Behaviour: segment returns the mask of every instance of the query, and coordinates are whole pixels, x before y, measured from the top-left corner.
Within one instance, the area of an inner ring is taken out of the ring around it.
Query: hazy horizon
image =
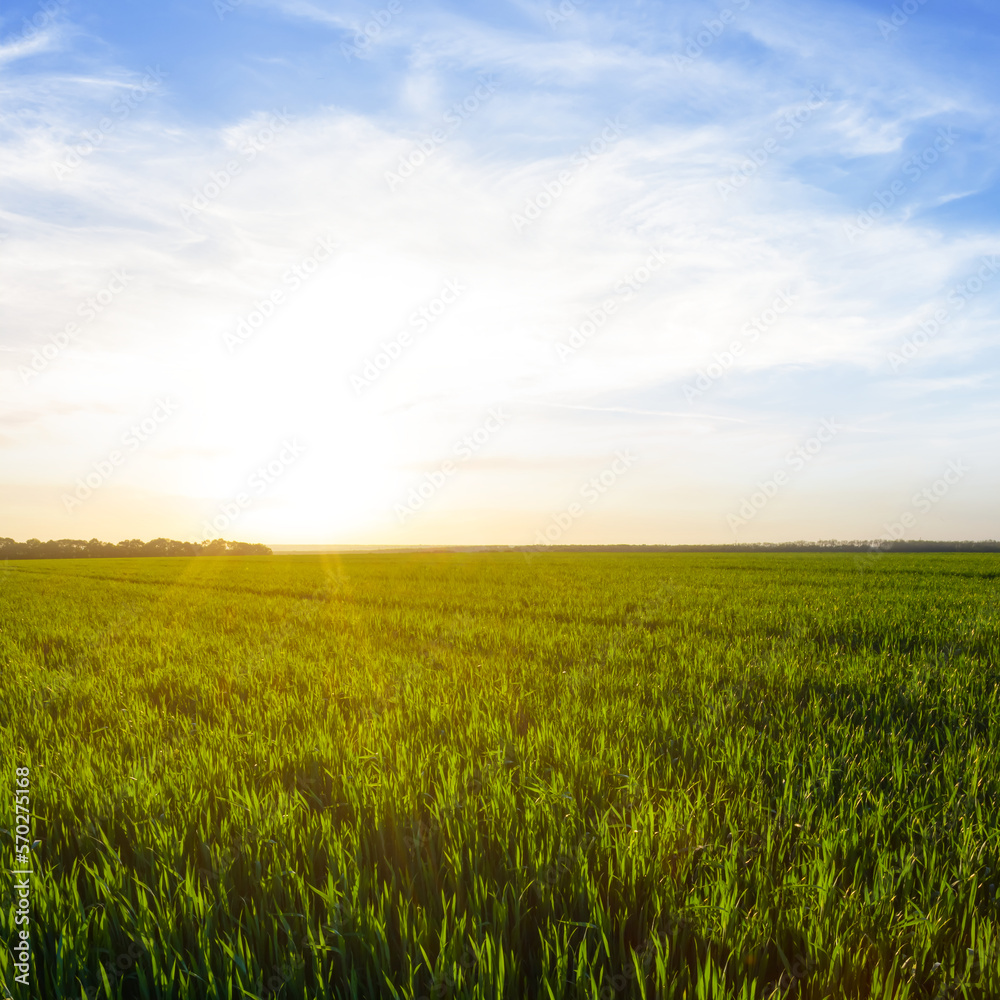
[[[25,538],[230,538],[276,545],[701,544],[823,538],[985,539],[998,537],[998,368],[997,16],[983,0],[951,4],[845,2],[610,5],[589,0],[507,3],[485,12],[465,3],[220,0],[139,10],[120,2],[14,1],[0,22],[5,128],[0,249],[6,275],[0,348],[0,535]]]

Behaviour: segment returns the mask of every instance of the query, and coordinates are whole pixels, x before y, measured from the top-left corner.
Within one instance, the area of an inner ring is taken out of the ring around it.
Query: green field
[[[0,835],[5,869],[15,867],[15,767],[30,769],[32,986],[16,984],[10,951],[0,951],[0,980],[13,997],[426,997],[531,998],[1000,997],[997,885],[1000,853],[1000,557],[959,555],[479,554],[22,561],[0,566]],[[3,940],[14,942],[15,896],[4,887]]]

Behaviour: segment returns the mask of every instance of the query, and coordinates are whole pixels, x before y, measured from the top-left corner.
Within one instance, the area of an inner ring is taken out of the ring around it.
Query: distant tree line
[[[653,545],[564,545],[493,547],[481,547],[481,550],[505,548],[517,551],[592,552],[602,551],[611,552],[828,552],[867,553],[875,551],[909,553],[951,552],[974,553],[1000,552],[1000,541],[993,540],[977,541],[875,540],[846,541],[834,540],[785,542],[781,543],[760,542],[756,543]]]
[[[17,542],[10,538],[0,538],[0,559],[104,558],[166,556],[271,555],[272,551],[267,545],[218,539],[201,542],[183,542],[165,538],[157,538],[147,542],[137,539],[128,540],[117,543],[103,542],[95,538],[88,541],[76,539],[51,540],[44,542],[34,538],[23,542]]]

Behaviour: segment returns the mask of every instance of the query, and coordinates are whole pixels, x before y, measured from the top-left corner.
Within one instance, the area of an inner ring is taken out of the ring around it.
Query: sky
[[[310,0],[188,0],[151,5],[120,0],[13,0],[0,20],[0,537],[236,539],[277,544],[476,544],[715,543],[817,539],[982,539],[999,537],[1000,199],[997,152],[1000,15],[993,0],[634,2],[518,0],[488,4]]]

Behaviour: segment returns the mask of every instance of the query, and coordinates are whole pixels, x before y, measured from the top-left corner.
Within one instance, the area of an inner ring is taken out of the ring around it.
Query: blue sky
[[[716,542],[810,538],[998,538],[998,209],[996,9],[982,3],[635,3],[338,4],[309,0],[198,0],[166,4],[45,2],[6,4],[0,29],[3,145],[0,149],[0,253],[7,278],[0,302],[0,534],[16,537],[232,537],[278,543]]]

